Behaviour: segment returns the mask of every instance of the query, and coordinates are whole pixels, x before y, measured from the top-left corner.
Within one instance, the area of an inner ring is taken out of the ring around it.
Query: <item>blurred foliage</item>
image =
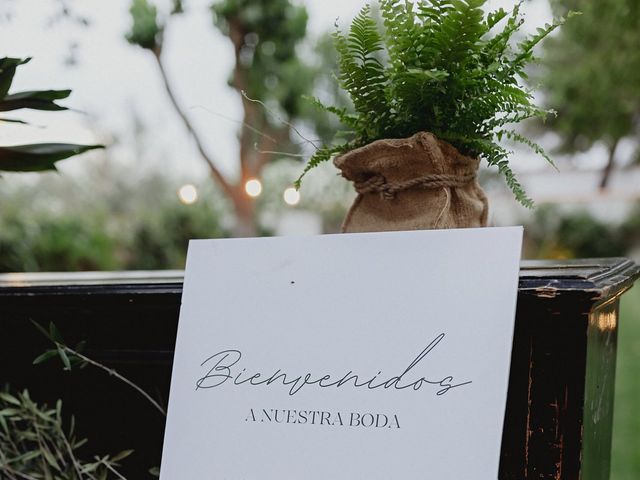
[[[636,0],[550,0],[556,14],[563,14],[569,10],[578,10],[583,14],[567,24],[557,36],[547,39],[544,45],[543,68],[540,76],[547,104],[558,111],[557,118],[551,120],[549,125],[562,139],[561,150],[569,153],[585,151],[591,148],[595,142],[602,142],[608,147],[612,164],[618,142],[625,137],[634,137],[640,141],[640,3]],[[606,177],[603,182],[606,187]]]
[[[303,114],[311,116],[310,109],[305,108],[304,94],[312,90],[317,70],[302,60],[298,50],[305,37],[308,17],[306,9],[287,0],[221,0],[210,4],[215,26],[232,41],[236,55],[236,65],[230,76],[229,85],[239,91],[243,91],[251,99],[266,103],[269,108],[274,110],[274,115],[270,115],[266,108],[256,109],[258,114],[249,125],[260,130],[263,122],[271,122],[273,127],[288,129],[281,120],[290,120]],[[183,2],[175,0],[169,14],[161,15],[156,5],[151,0],[132,0],[130,10],[132,23],[126,38],[131,43],[160,54],[163,47],[163,34],[172,16],[184,12],[185,6]],[[282,115],[283,119],[276,118],[275,115]]]
[[[618,345],[616,367],[616,382],[615,387],[611,475],[611,480],[638,480],[640,476],[640,450],[638,440],[638,432],[640,432],[640,417],[637,410],[640,397],[640,344],[640,288],[637,284],[631,291],[622,296],[620,310],[620,319],[618,335]],[[636,218],[640,221],[640,214]]]
[[[24,186],[13,193],[3,192],[0,198],[3,207],[0,213],[0,271],[81,271],[100,270],[183,269],[189,238],[211,238],[229,236],[225,225],[225,209],[217,196],[211,193],[192,205],[181,205],[174,193],[177,188],[161,177],[155,177],[140,182],[114,183],[104,190],[92,187],[92,196],[89,200],[85,192],[77,191],[71,196],[47,202],[45,197],[58,194],[56,190],[40,190],[40,185]],[[71,179],[65,179],[58,188],[62,191]],[[24,202],[31,197],[29,206]]]
[[[155,50],[161,41],[161,37],[162,29],[158,22],[158,15],[156,6],[152,4],[147,0],[133,0],[130,9],[131,16],[133,21],[130,32],[126,35],[126,39],[131,43],[150,50]]]
[[[289,0],[219,0],[210,3],[214,26],[230,40],[234,55],[234,66],[230,74],[229,84],[242,98],[243,115],[239,135],[238,175],[230,176],[221,171],[215,153],[205,148],[202,136],[192,124],[188,113],[177,99],[165,68],[163,55],[164,33],[172,18],[189,8],[189,2],[173,1],[170,10],[162,10],[151,0],[132,0],[130,9],[132,24],[127,37],[128,41],[153,53],[170,100],[187,131],[194,139],[200,155],[220,189],[232,205],[235,216],[234,234],[238,236],[252,236],[260,233],[255,200],[245,193],[244,186],[249,179],[261,177],[264,167],[272,161],[285,157],[300,158],[304,145],[314,143],[304,137],[293,123],[304,123],[313,130],[317,122],[321,125],[316,131],[321,135],[330,135],[325,114],[310,107],[303,97],[315,88],[316,78],[323,68],[308,61],[309,55],[303,53],[303,44],[307,31],[307,13],[305,8]]]
[[[263,182],[264,190],[257,203],[259,217],[262,225],[263,232],[273,235],[281,233],[279,228],[290,213],[296,216],[296,211],[319,216],[321,220],[321,229],[323,233],[338,233],[343,220],[349,206],[355,195],[352,186],[337,175],[333,165],[325,164],[316,171],[314,182],[308,182],[300,192],[300,202],[294,207],[287,205],[284,201],[283,196],[284,190],[291,187],[291,178],[299,174],[300,164],[292,159],[284,159],[266,166],[263,175]]]
[[[0,271],[63,271],[171,269],[184,269],[189,238],[218,238],[231,236],[233,222],[230,212],[231,206],[215,187],[205,180],[197,186],[198,200],[194,205],[182,205],[177,194],[179,187],[190,181],[175,178],[168,173],[149,174],[148,170],[120,163],[116,158],[107,158],[87,170],[68,169],[64,175],[15,175],[0,191]],[[283,193],[299,169],[299,162],[289,159],[267,165],[263,175],[263,193],[256,202],[258,222],[256,232],[258,236],[275,235],[281,227],[284,216],[297,210],[320,215],[327,233],[336,233],[353,193],[349,184],[338,177],[331,165],[326,165],[317,172],[315,181],[308,184],[301,193],[301,202],[295,208],[284,203]],[[139,137],[141,148],[147,143]]]
[[[114,456],[101,456],[89,461],[78,458],[78,452],[87,440],[76,437],[74,418],[67,422],[63,420],[61,400],[57,402],[54,408],[38,404],[30,398],[27,390],[14,395],[6,391],[0,391],[0,478],[9,480],[28,479],[103,480],[123,478],[117,470],[120,461],[127,457],[132,451],[124,451]]]
[[[525,258],[590,258],[624,256],[640,245],[640,205],[633,209],[625,221],[620,224],[612,224],[600,220],[585,210],[566,212],[557,207],[547,205],[541,207],[536,210],[531,221],[526,224],[525,233],[524,254]]]
[[[124,269],[148,270],[172,268],[184,268],[188,244],[190,239],[201,238],[218,238],[228,236],[228,232],[220,225],[220,213],[213,208],[211,204],[206,202],[188,206],[175,203],[163,205],[135,226],[130,243],[127,247],[127,257]]]
[[[289,0],[225,0],[211,4],[215,25],[234,42],[239,61],[228,84],[239,90],[244,90],[251,99],[275,103],[290,119],[299,116],[304,94],[308,93],[312,87],[315,73],[302,61],[297,52],[300,42],[305,38],[308,17],[305,7],[292,4]],[[284,127],[274,118],[269,118],[266,111],[261,111],[265,121],[276,122],[276,127]],[[250,123],[254,126],[261,125]]]
[[[60,143],[40,143],[26,145],[0,146],[0,171],[22,172],[29,171],[56,170],[55,163],[59,161],[94,149],[104,148],[100,145],[83,145]],[[0,112],[28,109],[47,111],[59,111],[68,109],[55,102],[69,96],[72,90],[44,90],[9,93],[18,67],[29,62],[30,58],[25,59],[4,57],[0,59]],[[24,124],[27,122],[13,118],[0,118],[0,122]]]
[[[117,267],[115,240],[106,234],[97,218],[79,218],[63,216],[54,217],[44,214],[26,219],[19,209],[12,209],[0,219],[0,271],[34,271],[109,270]]]
[[[628,244],[636,246],[640,246],[640,202],[632,209],[631,213],[627,219],[622,225],[620,229],[621,236],[625,239]]]

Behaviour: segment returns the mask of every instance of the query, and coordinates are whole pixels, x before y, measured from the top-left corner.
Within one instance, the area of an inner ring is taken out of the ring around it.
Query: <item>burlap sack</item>
[[[353,182],[358,195],[343,223],[342,231],[346,233],[384,231],[483,227],[487,225],[488,207],[487,199],[476,178],[480,160],[461,155],[456,148],[429,133],[421,132],[407,139],[380,140],[337,157],[334,162],[345,178]]]

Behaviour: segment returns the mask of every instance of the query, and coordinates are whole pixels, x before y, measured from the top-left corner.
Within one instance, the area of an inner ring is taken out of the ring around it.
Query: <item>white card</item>
[[[192,241],[189,247],[161,472],[161,480],[352,480],[497,479],[514,322],[522,233],[522,227],[250,239]]]

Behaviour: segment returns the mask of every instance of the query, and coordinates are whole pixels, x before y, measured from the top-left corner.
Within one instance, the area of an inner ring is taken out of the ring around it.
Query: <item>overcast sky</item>
[[[77,0],[70,3],[77,12],[92,21],[90,28],[83,28],[67,21],[47,24],[58,8],[57,2],[50,0],[0,0],[0,9],[12,13],[12,20],[0,22],[0,43],[3,47],[2,55],[35,57],[30,64],[20,69],[14,84],[14,89],[73,88],[73,94],[66,104],[91,115],[69,112],[53,114],[37,113],[19,114],[35,123],[34,127],[3,126],[0,130],[0,143],[8,144],[38,140],[94,142],[96,130],[104,136],[96,140],[109,141],[111,132],[122,141],[112,151],[124,161],[161,165],[170,171],[196,176],[204,173],[202,163],[168,102],[153,60],[148,53],[130,45],[123,39],[130,23],[128,11],[130,0]],[[229,41],[213,28],[209,11],[210,0],[186,0],[187,14],[175,18],[166,34],[164,53],[171,81],[182,104],[205,139],[206,145],[225,171],[232,172],[237,158],[237,124],[219,115],[240,121],[241,111],[239,98],[226,84],[233,62]],[[311,35],[332,29],[336,17],[347,23],[363,4],[361,0],[297,0],[309,9]],[[547,0],[534,0],[525,4],[528,28],[534,28],[551,19]],[[132,119],[135,112],[150,133],[144,148],[144,160],[134,160],[138,155],[132,145]],[[78,43],[76,51],[78,63],[73,69],[64,65],[70,44]],[[489,2],[492,7],[512,8],[512,1],[497,0]],[[170,5],[169,0],[156,2],[164,8]]]

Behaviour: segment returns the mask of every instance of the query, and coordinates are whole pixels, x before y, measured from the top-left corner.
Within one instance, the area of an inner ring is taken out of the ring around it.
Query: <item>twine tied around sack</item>
[[[355,190],[360,194],[379,193],[383,199],[389,200],[393,199],[398,192],[414,188],[426,189],[453,188],[461,187],[475,180],[476,176],[476,172],[469,172],[461,175],[445,174],[433,174],[414,178],[406,181],[398,182],[388,182],[383,175],[376,175],[362,182],[354,182]]]

